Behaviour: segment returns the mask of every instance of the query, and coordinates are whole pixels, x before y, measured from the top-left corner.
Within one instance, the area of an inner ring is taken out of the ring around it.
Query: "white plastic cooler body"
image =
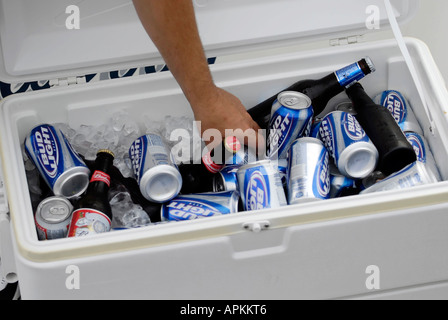
[[[179,87],[169,72],[58,88],[11,96],[1,102],[0,127],[0,149],[11,222],[10,230],[16,270],[23,299],[318,299],[347,298],[448,298],[448,181],[400,191],[384,192],[259,211],[245,212],[226,216],[157,225],[82,238],[39,241],[36,233],[22,158],[21,144],[31,129],[38,124],[65,122],[75,127],[81,124],[97,124],[109,113],[123,109],[130,112],[138,122],[146,113],[158,121],[168,114],[191,115],[191,110]],[[318,78],[365,56],[371,56],[378,70],[361,81],[371,96],[387,89],[402,91],[409,100],[431,147],[443,178],[448,180],[448,168],[444,165],[448,159],[448,92],[426,45],[415,39],[406,40],[417,70],[435,127],[433,134],[429,130],[430,122],[395,40],[355,44],[226,63],[210,66],[216,83],[239,97],[245,106],[250,107],[299,79]],[[230,8],[222,2],[198,8],[207,17],[214,17],[213,5],[223,12]],[[250,2],[244,2],[242,12],[258,7]],[[118,7],[126,5],[126,1],[115,1]],[[271,7],[270,2],[264,1],[260,6]],[[333,102],[344,99],[341,93]],[[292,5],[294,1],[285,1],[284,5]],[[319,1],[329,5],[332,1]]]

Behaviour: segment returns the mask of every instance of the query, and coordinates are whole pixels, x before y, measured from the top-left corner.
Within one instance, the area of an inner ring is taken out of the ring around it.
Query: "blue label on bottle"
[[[335,74],[339,82],[342,87],[346,87],[353,83],[353,82],[361,80],[365,75],[362,70],[358,63],[354,63],[350,65],[339,70],[335,72]]]

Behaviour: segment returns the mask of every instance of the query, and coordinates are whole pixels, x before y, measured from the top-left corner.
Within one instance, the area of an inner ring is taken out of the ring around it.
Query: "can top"
[[[36,214],[40,215],[41,218],[48,223],[52,224],[56,224],[64,221],[69,218],[73,210],[73,206],[66,198],[60,197],[54,196],[56,197],[52,197],[44,199],[38,206]]]
[[[311,106],[311,99],[306,95],[302,93],[294,91],[284,91],[279,94],[277,98],[280,104],[285,107],[298,110],[305,109]]]

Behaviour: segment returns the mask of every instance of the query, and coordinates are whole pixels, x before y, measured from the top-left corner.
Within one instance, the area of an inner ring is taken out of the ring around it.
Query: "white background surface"
[[[414,37],[424,41],[429,47],[436,62],[447,84],[448,82],[448,1],[444,0],[421,0],[419,9],[417,14],[412,20],[401,26],[403,36]],[[285,51],[310,49],[329,45],[329,41],[310,44],[301,44],[294,47],[282,48],[253,53],[234,55],[235,56],[219,57],[218,62],[223,62],[236,59],[248,59],[254,56],[269,55],[281,53]],[[381,26],[379,30],[373,34],[368,34],[364,40],[370,40],[393,38],[392,32],[385,26]]]

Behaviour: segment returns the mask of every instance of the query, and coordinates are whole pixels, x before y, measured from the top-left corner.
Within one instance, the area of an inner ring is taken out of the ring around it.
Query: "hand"
[[[239,99],[232,94],[220,88],[213,86],[203,92],[200,98],[192,103],[192,108],[194,112],[196,121],[200,121],[200,128],[204,141],[209,144],[209,149],[214,147],[221,141],[214,141],[213,139],[218,130],[220,134],[222,140],[227,136],[232,135],[236,136],[240,142],[245,144],[256,150],[261,154],[264,153],[265,145],[265,140],[257,123],[251,117]]]

